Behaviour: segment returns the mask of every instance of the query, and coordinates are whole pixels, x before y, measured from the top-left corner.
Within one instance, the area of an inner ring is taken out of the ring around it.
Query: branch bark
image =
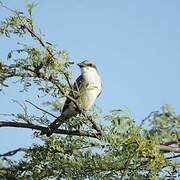
[[[47,127],[42,126],[33,124],[29,124],[20,122],[4,121],[0,121],[0,128],[3,127],[9,127],[24,128],[28,129],[37,130],[44,132],[47,132],[48,131]],[[98,137],[100,134],[101,133],[96,133],[85,131],[78,130],[74,130],[70,131],[72,130],[56,129],[58,130],[53,131],[53,133],[58,134],[70,135],[79,136],[83,136],[87,137],[98,138]]]
[[[176,147],[172,147],[167,145],[159,145],[156,147],[160,148],[158,149],[164,153],[174,152],[175,153],[180,153],[180,148]]]

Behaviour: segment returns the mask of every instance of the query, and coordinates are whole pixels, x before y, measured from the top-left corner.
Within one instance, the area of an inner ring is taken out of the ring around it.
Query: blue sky
[[[44,1],[39,0],[34,12],[34,16],[36,23],[46,36],[47,41],[55,43],[57,47],[65,49],[69,52],[70,56],[76,63],[86,59],[90,59],[96,62],[98,68],[103,80],[103,92],[97,101],[96,104],[102,108],[106,115],[112,108],[121,108],[125,106],[129,108],[133,117],[138,121],[142,119],[149,113],[154,110],[158,110],[163,105],[167,103],[172,104],[176,111],[180,113],[180,97],[179,99],[180,87],[179,81],[180,73],[180,50],[180,25],[179,21],[180,17],[180,0],[171,1],[167,0],[153,0],[149,1],[139,0],[90,0],[54,0],[53,3],[49,0]],[[0,128],[0,144],[0,152],[15,148],[21,146],[25,146],[32,143],[31,134],[31,130]],[[20,99],[22,102],[27,96],[18,93],[14,88],[7,90],[5,95],[0,94],[2,103],[0,105],[1,113],[6,113],[18,110],[17,105],[11,103],[10,99]],[[2,59],[6,57],[8,51],[14,47],[17,39],[7,39],[0,37],[0,58]],[[14,9],[25,10],[25,1],[21,0],[17,1],[10,1],[5,3]],[[4,10],[0,10],[0,19],[9,14]],[[78,76],[79,72],[78,67],[74,66],[74,78]],[[37,99],[35,98],[32,91],[30,98],[32,101]]]

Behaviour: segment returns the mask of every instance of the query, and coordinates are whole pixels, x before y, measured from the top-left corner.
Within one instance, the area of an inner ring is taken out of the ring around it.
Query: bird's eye
[[[94,65],[90,64],[88,65],[91,67]]]

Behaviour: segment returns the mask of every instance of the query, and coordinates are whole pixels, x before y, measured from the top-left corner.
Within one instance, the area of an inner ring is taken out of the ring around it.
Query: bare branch
[[[23,152],[27,150],[27,148],[18,148],[14,150],[12,150],[3,154],[0,154],[0,157],[12,156],[21,151],[23,151]]]
[[[33,124],[29,124],[20,122],[4,121],[0,121],[0,127],[8,127],[25,128],[29,129],[38,130],[44,132],[48,132],[48,128],[43,126]],[[70,135],[79,136],[83,136],[87,137],[98,138],[98,137],[100,134],[101,133],[96,133],[85,131],[78,130],[74,130],[70,131],[72,130],[56,129],[58,130],[53,131],[53,133],[58,134]]]
[[[145,122],[147,120],[153,115],[156,113],[160,112],[158,111],[152,111],[149,115],[142,120],[140,126],[139,127],[141,128]]]
[[[173,147],[165,145],[159,145],[156,147],[160,148],[158,149],[164,153],[174,152],[175,153],[180,153],[180,148],[176,147]]]

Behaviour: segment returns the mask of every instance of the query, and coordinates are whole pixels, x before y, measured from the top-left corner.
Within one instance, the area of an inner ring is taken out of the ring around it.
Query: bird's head
[[[80,68],[82,73],[92,72],[96,72],[97,70],[96,66],[94,62],[89,60],[86,60],[82,62],[77,64]]]

